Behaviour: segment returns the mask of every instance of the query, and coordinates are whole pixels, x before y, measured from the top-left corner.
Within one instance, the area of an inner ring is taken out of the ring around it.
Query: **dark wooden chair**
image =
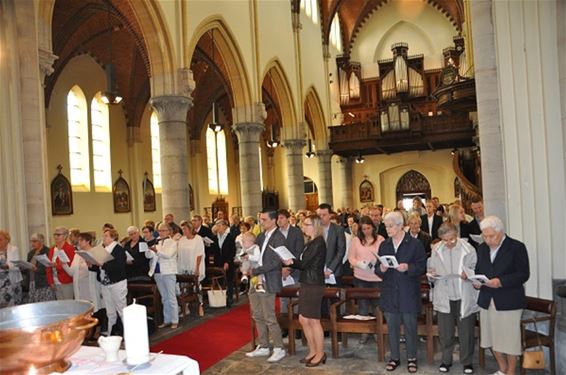
[[[355,314],[355,306],[359,300],[378,300],[380,296],[380,292],[378,288],[347,288],[343,290],[342,300],[331,305],[330,310],[330,317],[333,337],[332,342],[332,354],[334,358],[339,358],[338,332],[342,334],[342,346],[347,347],[348,343],[348,334],[352,333],[373,334],[377,334],[377,353],[379,361],[384,361],[384,355],[385,355],[383,342],[382,325],[378,323],[378,319],[367,320],[345,319],[344,316]],[[340,313],[341,307],[345,304],[345,315]],[[379,307],[376,306],[374,313],[377,318]]]
[[[177,274],[176,277],[177,282],[179,283],[180,293],[177,297],[178,304],[180,305],[182,317],[184,318],[188,315],[187,310],[187,305],[197,305],[197,312],[202,300],[201,291],[200,292],[198,277],[193,275],[185,274]]]
[[[550,362],[550,374],[556,374],[554,335],[556,314],[556,309],[555,302],[551,300],[541,299],[533,297],[527,297],[527,305],[526,310],[537,312],[536,316],[521,321],[522,348],[523,352],[527,349],[537,347],[541,345],[549,348]],[[530,329],[535,327],[530,327],[535,321],[537,325],[537,329],[548,321],[548,334],[544,334]],[[521,366],[521,374],[524,375],[527,371]],[[524,356],[521,356],[521,364]]]
[[[153,317],[156,326],[162,323],[163,319],[163,312],[160,295],[156,284],[147,282],[145,283],[128,283],[128,289],[127,300],[130,305],[135,298],[137,303],[145,305],[147,309],[148,315]]]

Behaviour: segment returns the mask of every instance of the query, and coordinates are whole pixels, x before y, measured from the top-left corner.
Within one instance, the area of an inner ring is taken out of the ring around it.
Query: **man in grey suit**
[[[342,274],[342,261],[344,257],[346,249],[346,241],[344,231],[342,227],[336,224],[330,222],[331,206],[328,204],[324,203],[319,205],[317,212],[324,229],[324,237],[327,249],[325,266],[326,266],[325,273],[327,285],[329,283],[329,279],[333,274],[336,279],[336,283]]]
[[[257,238],[256,242],[261,251],[260,261],[257,267],[252,269],[252,275],[262,276],[264,280],[263,282],[264,290],[260,292],[251,287],[249,293],[249,300],[253,318],[255,321],[259,336],[259,343],[255,349],[251,352],[246,353],[246,357],[256,357],[267,356],[270,354],[269,345],[269,335],[270,333],[274,345],[273,352],[267,362],[278,362],[286,355],[283,343],[281,330],[276,317],[275,308],[275,300],[276,294],[282,289],[282,264],[280,258],[272,249],[285,245],[285,238],[282,233],[278,230],[276,223],[277,217],[277,211],[270,211],[264,210],[260,216],[260,220],[263,230]]]
[[[285,209],[280,209],[278,212],[277,224],[281,233],[282,233],[286,240],[285,245],[294,256],[298,259],[303,251],[304,249],[304,237],[302,231],[298,228],[290,225],[289,221],[290,213]],[[283,285],[291,287],[298,287],[299,285],[300,270],[295,268],[285,267],[282,270],[282,278]],[[289,298],[280,298],[281,306],[281,312],[285,314],[289,302]],[[283,337],[287,336],[288,332],[285,330],[283,333]]]

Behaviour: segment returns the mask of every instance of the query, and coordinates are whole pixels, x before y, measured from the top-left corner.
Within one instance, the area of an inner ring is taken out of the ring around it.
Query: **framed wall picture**
[[[154,187],[152,181],[149,179],[147,171],[144,175],[144,180],[142,185],[144,208],[144,212],[152,212],[156,211],[156,203],[155,192]]]
[[[64,215],[73,215],[73,205],[72,192],[71,185],[69,181],[62,173],[62,165],[57,165],[58,173],[52,181],[51,184],[51,196],[52,214],[53,216]]]
[[[115,182],[113,186],[113,191],[114,213],[127,213],[131,211],[131,195],[129,186],[125,179],[122,176],[123,172],[121,169],[117,172],[119,173],[119,178]]]
[[[364,203],[367,202],[373,202],[374,200],[374,192],[372,183],[368,180],[366,179],[361,182],[359,188],[360,202]]]

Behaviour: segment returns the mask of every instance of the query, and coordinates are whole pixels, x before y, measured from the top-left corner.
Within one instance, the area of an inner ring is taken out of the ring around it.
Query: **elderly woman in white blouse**
[[[4,230],[0,230],[0,308],[17,305],[21,302],[22,292],[21,284],[23,279],[22,275],[18,267],[12,262],[20,260],[20,257],[18,248],[10,244],[11,238],[9,233]]]
[[[472,362],[475,343],[474,332],[476,320],[476,314],[479,310],[477,303],[478,292],[468,280],[466,274],[475,269],[477,261],[477,255],[475,249],[464,239],[458,237],[458,229],[454,223],[446,222],[441,225],[438,231],[438,236],[442,241],[433,249],[429,265],[429,278],[434,282],[433,307],[437,313],[438,321],[439,340],[442,352],[442,361],[438,371],[444,373],[449,372],[452,365],[452,358],[455,342],[455,328],[457,325],[460,348],[460,361],[463,366],[463,374],[474,374]]]
[[[164,322],[157,328],[163,328],[169,326],[173,329],[178,328],[179,313],[178,312],[178,305],[176,295],[176,285],[177,263],[178,244],[176,240],[171,237],[171,230],[168,224],[162,222],[158,227],[159,237],[154,246],[150,247],[150,251],[146,251],[146,257],[151,258],[149,276],[153,275],[161,296],[163,310]]]
[[[198,295],[199,301],[199,315],[204,315],[202,296],[200,292],[200,284],[205,277],[205,248],[203,238],[196,233],[192,224],[188,222],[182,222],[181,227],[183,235],[178,241],[178,250],[177,265],[179,274],[187,274],[196,276],[198,280],[197,286],[199,291]]]

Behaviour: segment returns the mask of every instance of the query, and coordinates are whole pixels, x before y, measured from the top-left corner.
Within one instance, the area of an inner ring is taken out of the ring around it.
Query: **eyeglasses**
[[[66,234],[62,233],[55,233],[52,235],[57,236],[62,236]]]
[[[303,226],[312,226],[315,224],[309,223],[305,223],[304,221]]]
[[[444,242],[448,244],[453,245],[457,243],[457,238],[453,238],[455,239],[447,240],[443,240]]]

